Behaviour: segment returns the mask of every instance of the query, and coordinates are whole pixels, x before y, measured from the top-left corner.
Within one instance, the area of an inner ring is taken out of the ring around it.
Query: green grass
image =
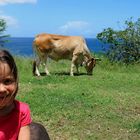
[[[32,76],[32,60],[29,58],[16,58],[17,65],[19,69],[19,82],[20,80],[19,89],[19,93],[17,99],[28,103],[30,106],[33,120],[42,123],[46,128],[52,140],[140,140],[140,65],[132,65],[128,66],[116,64],[111,64],[106,60],[104,59],[100,62],[98,62],[94,70],[93,76],[87,76],[83,67],[80,68],[81,75],[76,76],[72,77],[69,76],[70,66],[70,61],[62,61],[58,62],[50,61],[48,65],[49,69],[51,73],[51,76],[47,76],[35,77]],[[43,71],[42,67],[41,69],[42,73]]]

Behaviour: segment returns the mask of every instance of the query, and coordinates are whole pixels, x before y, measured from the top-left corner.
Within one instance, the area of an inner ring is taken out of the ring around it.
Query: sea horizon
[[[34,37],[10,37],[6,39],[9,41],[5,43],[3,48],[5,48],[9,50],[13,55],[28,56],[33,56],[33,52],[32,47]],[[106,45],[102,43],[97,39],[95,38],[85,38],[86,42],[88,47],[91,52],[99,53],[99,52],[103,53],[104,51],[103,47]]]

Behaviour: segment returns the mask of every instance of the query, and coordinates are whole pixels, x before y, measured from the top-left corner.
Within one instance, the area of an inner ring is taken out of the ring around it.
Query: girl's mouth
[[[3,105],[4,107],[6,102],[7,104],[7,99],[9,98],[10,94],[8,94],[4,96],[2,94],[0,97],[0,109],[3,108]]]
[[[6,96],[0,96],[0,98],[1,100],[6,98],[11,95],[7,94]]]

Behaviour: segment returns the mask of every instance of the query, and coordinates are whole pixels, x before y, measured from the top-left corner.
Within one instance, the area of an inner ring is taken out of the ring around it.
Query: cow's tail
[[[36,61],[34,59],[33,63],[33,67],[32,72],[34,76],[36,76],[36,72],[35,74],[36,68]]]
[[[37,56],[37,52],[36,48],[37,50],[35,43],[35,39],[33,42],[33,48],[32,46],[33,50],[33,63],[32,72],[35,77],[36,73],[35,75],[36,68],[36,60]]]

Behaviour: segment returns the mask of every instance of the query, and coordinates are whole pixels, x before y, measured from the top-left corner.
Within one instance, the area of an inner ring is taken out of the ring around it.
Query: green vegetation
[[[47,129],[50,136],[52,140],[140,140],[140,65],[136,64],[127,66],[122,64],[111,64],[104,58],[97,64],[94,70],[93,76],[87,76],[83,67],[80,68],[81,75],[76,76],[72,77],[69,76],[70,66],[70,61],[61,61],[59,62],[49,61],[49,69],[52,75],[50,76],[32,77],[32,62],[31,58],[23,58],[19,57],[21,58],[16,58],[17,65],[19,69],[19,82],[20,80],[19,89],[19,93],[17,99],[26,102],[30,105],[33,120],[39,122],[43,123]]]
[[[9,37],[9,35],[3,35],[5,30],[6,30],[7,24],[6,26],[6,21],[4,19],[0,19],[0,47],[3,47],[5,42],[8,41],[4,38]]]
[[[104,43],[105,43],[109,44],[109,48],[106,54],[110,61],[113,62],[122,62],[126,64],[135,63],[140,63],[140,18],[135,22],[132,21],[132,18],[129,19],[131,20],[126,20],[125,23],[125,28],[118,31],[113,30],[115,29],[110,28],[104,29],[103,32],[99,33],[97,36],[98,39]]]

